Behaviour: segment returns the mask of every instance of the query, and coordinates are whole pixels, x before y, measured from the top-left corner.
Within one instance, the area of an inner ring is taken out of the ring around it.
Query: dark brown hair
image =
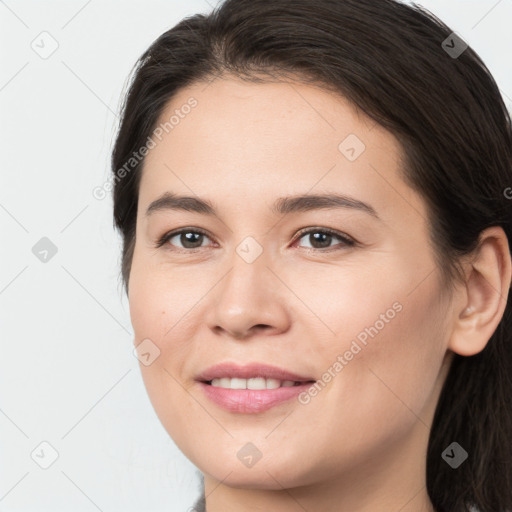
[[[404,181],[425,198],[429,213],[430,233],[439,268],[448,290],[460,277],[460,257],[471,254],[478,245],[480,233],[487,227],[501,226],[511,242],[512,203],[505,192],[512,184],[512,135],[511,120],[492,75],[476,53],[453,35],[451,29],[422,7],[389,0],[226,0],[208,15],[199,14],[186,18],[159,37],[137,61],[123,105],[121,121],[112,157],[112,171],[116,180],[113,193],[115,224],[123,236],[122,277],[127,293],[134,245],[139,185],[143,159],[120,180],[118,172],[150,136],[164,108],[179,90],[195,82],[231,74],[250,81],[292,78],[320,85],[341,94],[396,137],[405,153],[405,165],[401,170]],[[502,320],[484,350],[470,358],[455,355],[437,407],[429,439],[427,461],[427,490],[437,512],[462,512],[476,506],[480,512],[512,512],[512,316],[509,300]],[[458,443],[469,453],[468,459],[453,470],[440,455],[453,441]]]

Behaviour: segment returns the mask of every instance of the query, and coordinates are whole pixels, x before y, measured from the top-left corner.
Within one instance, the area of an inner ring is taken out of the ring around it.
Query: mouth
[[[217,405],[230,412],[241,413],[260,413],[285,402],[291,403],[292,398],[307,390],[317,380],[309,376],[306,376],[277,367],[258,363],[253,363],[246,365],[238,365],[234,363],[227,362],[212,366],[195,377],[206,397]]]

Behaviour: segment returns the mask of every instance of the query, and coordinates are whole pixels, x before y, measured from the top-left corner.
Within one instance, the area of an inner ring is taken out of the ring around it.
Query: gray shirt
[[[203,493],[194,504],[192,510],[189,512],[206,512],[205,505],[205,497]]]
[[[196,502],[194,504],[192,509],[189,509],[189,512],[206,512],[205,503],[205,494],[204,479],[204,475],[199,471],[198,470],[200,481],[200,495]]]

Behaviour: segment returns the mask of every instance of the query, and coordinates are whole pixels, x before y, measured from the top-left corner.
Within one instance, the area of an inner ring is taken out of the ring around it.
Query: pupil
[[[186,232],[188,233],[183,233],[181,236],[181,242],[185,248],[186,247],[187,247],[187,243],[192,243],[193,247],[191,248],[199,247],[201,246],[202,240],[203,235],[200,233]],[[197,246],[193,245],[195,242],[196,244],[199,238],[199,243]],[[189,249],[191,247],[189,246],[188,246]]]
[[[330,239],[331,235],[324,233],[313,233],[309,235],[312,236],[316,243],[320,241],[320,246],[323,247],[329,247],[330,243]],[[312,246],[315,247],[315,243],[312,243]]]

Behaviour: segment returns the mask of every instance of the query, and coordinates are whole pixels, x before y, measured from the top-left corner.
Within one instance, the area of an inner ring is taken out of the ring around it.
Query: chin
[[[193,463],[200,469],[203,474],[208,474],[214,479],[228,486],[243,489],[275,490],[279,490],[312,484],[318,479],[318,471],[313,467],[304,467],[304,461],[299,458],[292,460],[277,460],[269,458],[267,461],[264,456],[251,467],[245,466],[231,451],[222,455],[216,454],[211,454],[211,458],[205,460],[204,453]]]

